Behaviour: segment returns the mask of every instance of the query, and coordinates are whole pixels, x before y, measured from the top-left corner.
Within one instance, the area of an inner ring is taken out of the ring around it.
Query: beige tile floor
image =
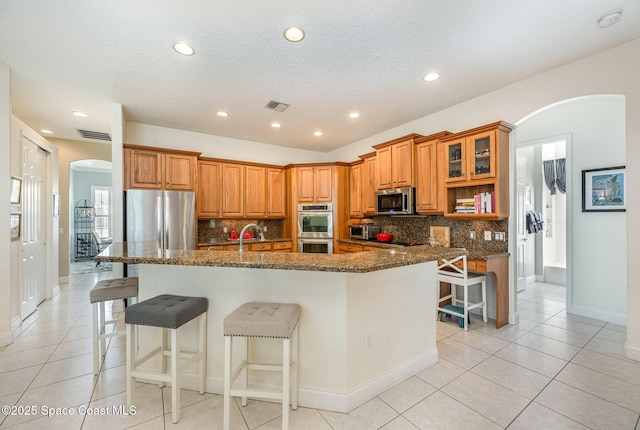
[[[625,327],[565,313],[564,287],[549,284],[533,284],[517,296],[521,320],[519,324],[496,330],[492,322],[484,324],[475,316],[468,333],[461,331],[455,322],[437,323],[439,363],[413,376],[346,414],[300,407],[291,413],[291,429],[341,430],[494,429],[640,429],[640,363],[623,358]],[[36,406],[35,415],[0,415],[0,428],[23,429],[219,429],[222,423],[222,396],[183,390],[181,422],[172,425],[170,391],[153,385],[137,384],[137,414],[125,416],[113,414],[112,407],[125,405],[124,344],[122,339],[112,340],[99,377],[92,376],[91,311],[88,301],[88,292],[98,279],[108,278],[111,273],[72,275],[69,285],[63,285],[59,296],[43,304],[16,332],[13,344],[0,349],[0,405],[14,405],[15,409]],[[251,401],[247,407],[233,406],[232,421],[234,429],[280,429],[280,406],[269,402]],[[43,416],[42,405],[51,408],[72,408],[77,414]],[[98,412],[110,411],[109,415],[92,414],[78,415],[79,407]]]

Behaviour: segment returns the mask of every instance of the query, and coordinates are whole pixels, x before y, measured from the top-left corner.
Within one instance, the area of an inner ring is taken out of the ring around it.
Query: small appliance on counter
[[[349,226],[350,234],[350,238],[353,239],[371,240],[376,238],[376,235],[381,232],[380,226],[376,226],[364,224],[358,224]]]

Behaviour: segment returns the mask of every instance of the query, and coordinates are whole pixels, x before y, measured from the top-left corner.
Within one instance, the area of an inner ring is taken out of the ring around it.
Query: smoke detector
[[[623,10],[614,10],[607,13],[603,15],[597,20],[597,24],[599,28],[604,28],[612,26],[620,20],[622,15]]]

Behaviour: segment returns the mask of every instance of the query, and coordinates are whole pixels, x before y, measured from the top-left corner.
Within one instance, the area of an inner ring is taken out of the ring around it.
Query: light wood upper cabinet
[[[286,198],[285,179],[285,174],[283,169],[279,168],[267,168],[267,217],[280,218],[285,217]]]
[[[332,202],[332,188],[333,184],[332,180],[333,174],[333,170],[332,166],[305,166],[296,168],[297,184],[297,190],[298,202],[304,203],[325,202]]]
[[[440,140],[447,137],[452,134],[444,130],[443,132],[415,139],[416,189],[416,212],[423,214],[442,214],[445,210],[447,199],[447,195],[444,182],[443,161],[445,145]]]
[[[173,154],[164,154],[165,172],[165,189],[170,190],[195,190],[195,177],[194,173],[197,163],[197,158],[192,156],[188,156]]]
[[[144,150],[128,150],[130,158],[130,171],[129,188],[152,189],[163,189],[162,160],[162,154],[156,151]],[[126,155],[127,150],[124,151]]]
[[[415,178],[414,139],[421,137],[420,135],[412,134],[385,143],[373,146],[376,150],[376,189],[379,190],[414,186],[415,182]]]
[[[221,162],[216,162],[199,160],[199,177],[197,197],[197,211],[198,217],[205,218],[216,218],[221,216],[221,194],[222,190],[221,179]]]
[[[257,166],[249,165],[245,167],[245,180],[246,187],[244,191],[245,203],[244,201],[245,216],[250,217],[265,217],[267,210],[267,179],[266,168]]]
[[[277,166],[239,163],[231,160],[226,160],[203,157],[199,162],[199,172],[201,179],[198,186],[198,217],[206,219],[217,218],[283,218],[285,214],[286,195],[284,170]]]
[[[195,191],[197,174],[197,158],[199,153],[138,146],[125,144],[123,155],[124,188],[168,190],[178,190]]]
[[[490,178],[495,178],[497,173],[496,168],[496,161],[497,157],[496,146],[497,130],[489,130],[468,136],[464,136],[445,143],[445,161],[447,168],[445,171],[445,182],[449,183],[481,181]]]
[[[375,187],[376,167],[377,159],[375,153],[373,153],[362,156],[363,160],[361,179],[361,202],[363,215],[371,215],[375,214],[375,193],[376,189]]]
[[[351,166],[350,171],[350,180],[349,205],[350,211],[349,215],[353,218],[362,217],[363,213],[362,208],[362,192],[361,194],[362,186],[362,167],[363,163],[360,162]]]
[[[444,167],[444,181],[447,195],[444,216],[453,219],[476,219],[491,220],[504,219],[509,216],[509,133],[516,127],[504,122],[497,122],[469,130],[442,139],[445,145],[442,158]],[[462,207],[466,204],[471,204],[480,209],[473,213],[469,213],[467,208]]]
[[[242,218],[244,215],[244,201],[245,179],[245,165],[229,163],[222,163],[222,202],[221,213],[222,217]]]
[[[438,196],[445,191],[439,189],[442,185],[442,181],[438,181],[438,158],[437,156],[438,140],[433,140],[416,145],[416,164],[417,168],[416,183],[416,209],[419,213],[437,211],[438,209]]]

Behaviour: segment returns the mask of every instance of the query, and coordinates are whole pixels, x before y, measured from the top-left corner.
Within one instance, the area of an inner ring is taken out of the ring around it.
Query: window
[[[94,202],[95,218],[95,224],[94,228],[100,238],[105,239],[112,237],[113,222],[112,187],[91,186],[91,190]]]

